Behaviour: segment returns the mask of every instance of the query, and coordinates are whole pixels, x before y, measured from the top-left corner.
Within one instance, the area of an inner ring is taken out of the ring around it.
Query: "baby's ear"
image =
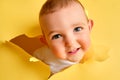
[[[88,24],[88,25],[90,32],[94,24],[93,20],[89,19]]]
[[[45,38],[46,37],[42,35],[41,37],[40,35],[40,42],[41,42],[46,45],[47,45],[47,43]]]

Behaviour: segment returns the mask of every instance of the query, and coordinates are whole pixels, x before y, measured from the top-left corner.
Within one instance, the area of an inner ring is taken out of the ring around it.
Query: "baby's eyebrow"
[[[54,33],[55,33],[55,31],[51,31],[48,33],[48,37],[49,36]]]
[[[76,26],[81,25],[85,26],[87,24],[81,23],[75,23],[77,24],[73,24],[72,26]]]

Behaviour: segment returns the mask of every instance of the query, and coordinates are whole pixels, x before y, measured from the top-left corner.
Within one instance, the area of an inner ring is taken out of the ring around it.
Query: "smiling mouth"
[[[69,51],[68,54],[75,54],[81,49],[79,48],[76,49],[72,51]]]

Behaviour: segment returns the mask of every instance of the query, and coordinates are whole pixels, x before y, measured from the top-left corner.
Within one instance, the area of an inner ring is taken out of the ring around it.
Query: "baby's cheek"
[[[89,36],[84,37],[82,38],[80,44],[81,42],[81,46],[83,47],[84,52],[85,52],[89,49],[91,41],[90,40]]]
[[[57,58],[61,59],[65,59],[66,57],[66,53],[64,51],[64,47],[60,46],[58,46],[53,49],[53,53]]]
[[[85,51],[87,51],[89,49],[91,41],[89,40],[91,39],[87,39],[85,43],[84,42],[85,47]]]

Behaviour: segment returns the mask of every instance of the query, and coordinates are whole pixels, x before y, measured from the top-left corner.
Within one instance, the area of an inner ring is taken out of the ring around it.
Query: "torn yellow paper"
[[[0,41],[3,41],[3,43],[6,39],[7,41],[17,36],[22,34],[26,34],[32,37],[35,36],[37,36],[41,34],[40,31],[41,33],[39,25],[39,12],[40,8],[44,1],[40,0],[16,0],[18,1],[14,0],[1,0],[0,3]]]
[[[36,59],[38,58],[32,57],[28,60],[31,62],[36,62],[41,60]]]
[[[0,48],[0,80],[47,80],[50,74],[50,71],[49,67],[40,61],[35,62],[31,62],[28,60],[32,57],[31,56],[20,48],[9,42],[5,42],[7,43],[3,43]]]

